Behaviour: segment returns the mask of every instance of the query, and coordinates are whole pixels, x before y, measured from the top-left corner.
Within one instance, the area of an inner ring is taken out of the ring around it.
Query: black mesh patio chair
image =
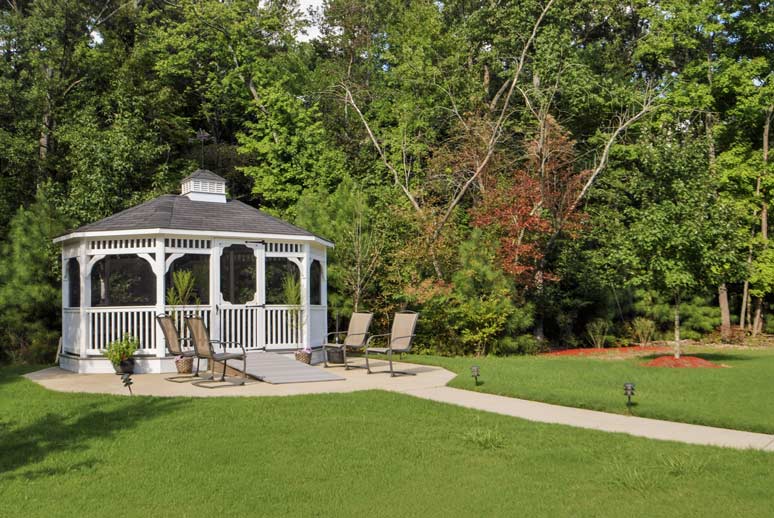
[[[388,358],[390,375],[393,377],[400,374],[405,375],[415,375],[415,373],[403,371],[395,371],[393,368],[393,353],[401,354],[410,352],[413,343],[414,333],[419,314],[414,312],[401,312],[394,315],[391,333],[375,335],[370,336],[366,344],[365,352],[366,367],[370,375],[374,372],[370,370],[369,357],[369,353],[385,354]],[[375,340],[386,340],[386,347],[371,347],[370,344]]]
[[[214,379],[215,375],[215,362],[223,362],[223,370],[220,381],[225,381],[225,375],[228,360],[237,360],[241,359],[243,363],[242,374],[243,378],[246,378],[246,352],[243,346],[236,342],[215,341],[210,339],[208,331],[202,318],[197,316],[190,316],[185,318],[185,322],[189,330],[190,335],[193,342],[197,360],[197,366],[194,376],[198,376],[200,363],[200,359],[207,359],[213,376],[208,379]],[[241,350],[241,352],[225,352],[225,348],[227,344],[236,344]],[[214,350],[213,344],[218,344],[223,347],[224,352],[219,353]],[[245,384],[243,380],[240,384]]]
[[[361,351],[365,347],[369,329],[373,315],[372,313],[352,313],[349,323],[348,330],[344,331],[329,333],[328,338],[323,346],[323,355],[325,367],[329,367],[328,362],[328,350],[339,350],[342,352],[344,365],[345,369],[356,368],[363,368],[347,363],[347,350]],[[342,343],[331,342],[331,338],[340,336],[346,335]]]

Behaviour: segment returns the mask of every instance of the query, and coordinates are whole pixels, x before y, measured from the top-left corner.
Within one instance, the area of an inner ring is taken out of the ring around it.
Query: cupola
[[[226,203],[225,184],[225,179],[208,170],[200,169],[194,172],[182,181],[181,190],[181,194],[194,201],[201,201],[219,203]]]

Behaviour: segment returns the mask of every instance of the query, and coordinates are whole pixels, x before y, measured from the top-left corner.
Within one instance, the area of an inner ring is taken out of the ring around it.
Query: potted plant
[[[294,336],[299,330],[300,321],[303,316],[301,309],[301,290],[300,281],[296,278],[292,276],[288,276],[283,279],[282,287],[284,298],[287,304],[291,306],[289,310],[289,325]],[[308,344],[303,348],[298,348],[299,344],[296,344],[295,359],[307,364],[311,364],[312,352]]]
[[[120,340],[110,343],[104,353],[111,362],[117,374],[130,374],[134,373],[135,361],[133,355],[139,346],[139,339],[127,334]]]

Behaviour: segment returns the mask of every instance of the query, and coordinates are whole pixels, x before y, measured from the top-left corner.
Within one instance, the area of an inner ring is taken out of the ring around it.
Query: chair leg
[[[390,376],[394,378],[395,374],[393,370],[392,356],[392,352],[390,349],[388,352],[388,357],[390,373]]]
[[[194,377],[199,377],[200,357],[199,359],[197,356],[197,363],[196,370],[193,376]]]
[[[244,385],[247,378],[246,367],[246,355],[247,354],[243,355],[243,369],[242,374],[243,380],[241,384]]]
[[[346,370],[350,370],[347,359],[347,346],[343,344],[342,349],[342,353],[345,369]]]
[[[324,368],[328,368],[329,366],[327,360],[327,349],[325,344],[323,344],[323,354],[324,364]]]
[[[368,355],[368,348],[366,348],[365,351],[365,357],[367,373],[372,375],[372,371],[370,369],[370,367]]]
[[[227,359],[225,359],[224,358],[222,375],[220,380],[221,382],[225,381],[225,374],[227,367]],[[215,373],[214,369],[214,365],[213,367],[213,377]]]

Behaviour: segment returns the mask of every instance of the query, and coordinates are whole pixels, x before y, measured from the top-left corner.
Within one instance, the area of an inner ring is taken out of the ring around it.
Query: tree
[[[9,235],[0,255],[0,322],[3,354],[13,360],[35,362],[50,361],[56,349],[56,339],[59,335],[61,300],[59,287],[61,272],[58,247],[51,242],[53,238],[63,233],[67,227],[66,219],[57,211],[51,184],[44,184],[38,191],[35,201],[28,207],[20,207],[11,222]]]
[[[385,240],[384,221],[373,194],[365,191],[347,176],[333,193],[328,194],[322,189],[307,190],[302,196],[297,205],[297,224],[321,234],[335,243],[335,248],[329,253],[328,270],[328,281],[332,291],[332,306],[346,310],[351,307],[354,312],[361,308],[366,295],[373,285],[375,275],[383,261],[386,244]]]

